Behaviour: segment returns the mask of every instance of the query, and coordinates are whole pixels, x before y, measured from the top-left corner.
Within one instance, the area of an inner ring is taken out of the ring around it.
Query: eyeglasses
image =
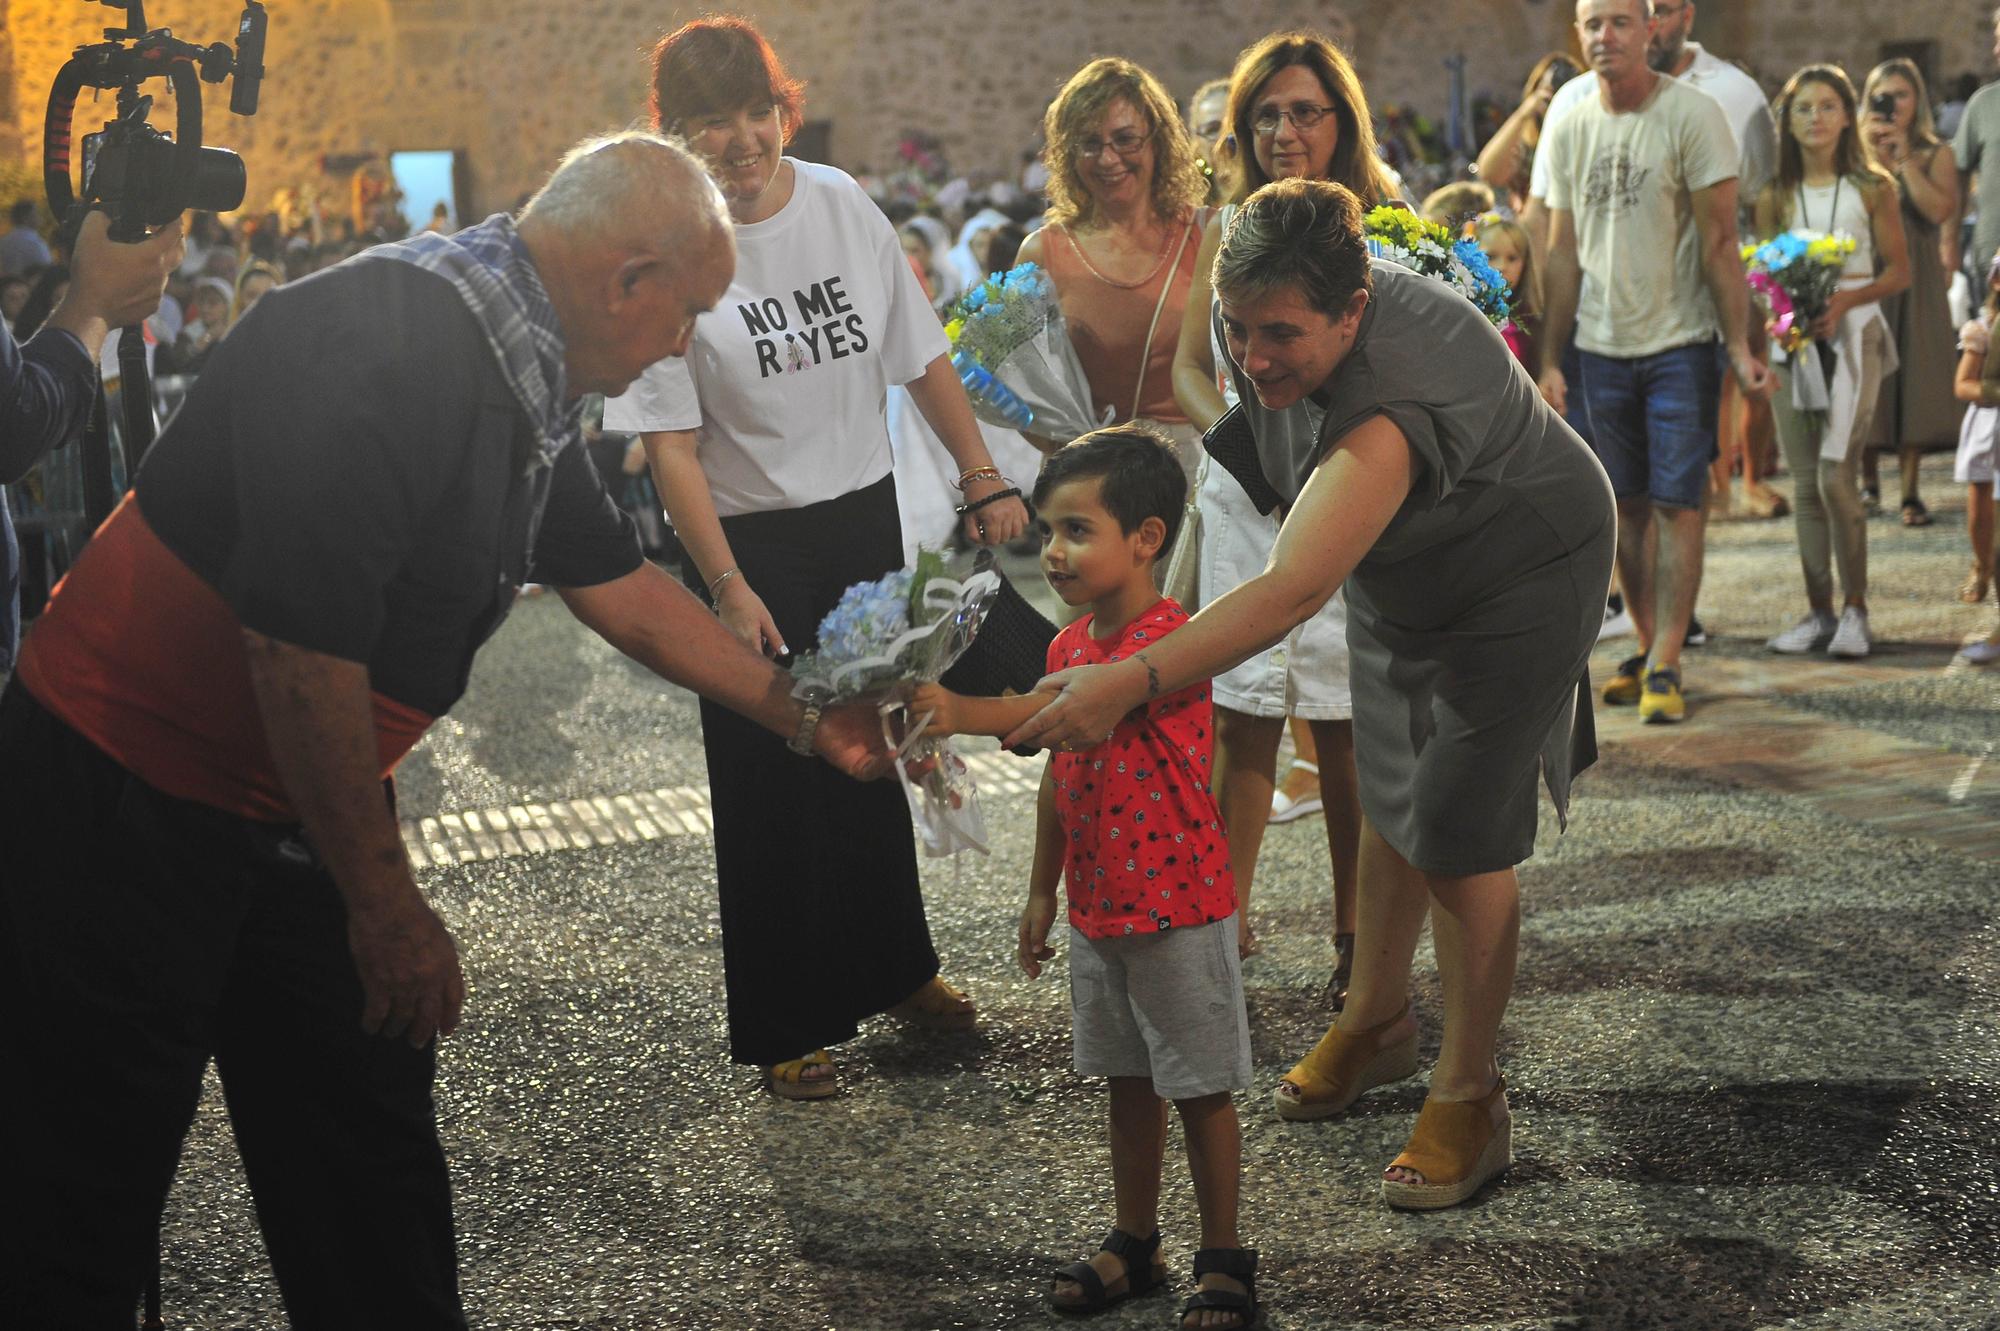
[[[1794,104],[1790,109],[1791,119],[1801,122],[1812,122],[1822,119],[1831,120],[1843,113],[1844,108],[1837,103],[1810,104]]]
[[[1105,138],[1090,138],[1079,141],[1075,146],[1074,153],[1077,159],[1084,161],[1097,160],[1108,146],[1119,157],[1130,157],[1136,155],[1153,138],[1153,132],[1130,129],[1122,129]]]
[[[1331,106],[1319,106],[1303,103],[1296,103],[1288,107],[1265,107],[1258,110],[1253,120],[1254,129],[1260,136],[1275,136],[1283,119],[1289,118],[1295,130],[1302,132],[1310,130],[1338,108]]]

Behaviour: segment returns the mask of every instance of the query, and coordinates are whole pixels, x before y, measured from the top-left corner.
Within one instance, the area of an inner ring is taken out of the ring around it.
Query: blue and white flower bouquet
[[[1511,314],[1512,292],[1474,238],[1454,238],[1448,228],[1399,207],[1383,206],[1371,210],[1364,219],[1365,240],[1371,254],[1447,283],[1471,301],[1496,328],[1505,325]]]
[[[1088,383],[1067,332],[1052,281],[1036,264],[1022,264],[971,289],[952,309],[945,325],[953,364],[967,388],[977,415],[988,423],[1066,441],[1110,422],[1095,411]]]
[[[959,578],[948,577],[943,556],[923,549],[914,565],[849,587],[820,623],[817,647],[800,655],[793,667],[794,696],[826,703],[875,703],[918,831],[930,856],[939,857],[967,849],[988,850],[976,788],[964,760],[945,739],[926,736],[919,720],[898,740],[893,725],[915,684],[938,681],[969,647],[1001,586],[1000,574],[988,567]]]

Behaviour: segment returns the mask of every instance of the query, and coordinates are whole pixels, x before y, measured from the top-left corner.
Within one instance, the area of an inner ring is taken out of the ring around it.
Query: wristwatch
[[[787,746],[793,753],[812,758],[816,753],[814,742],[822,711],[820,700],[808,698],[805,703],[798,727],[794,734],[787,742]]]

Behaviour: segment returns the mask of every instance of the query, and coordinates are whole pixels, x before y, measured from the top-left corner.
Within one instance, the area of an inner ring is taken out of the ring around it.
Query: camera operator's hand
[[[167,279],[184,257],[183,226],[179,219],[144,241],[128,245],[111,241],[108,236],[109,217],[100,210],[87,214],[72,254],[70,284],[63,300],[46,324],[75,334],[95,360],[110,329],[140,323],[158,308]]]

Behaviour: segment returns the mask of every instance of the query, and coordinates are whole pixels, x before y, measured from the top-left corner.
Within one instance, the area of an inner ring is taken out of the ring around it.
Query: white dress
[[[2000,425],[2000,407],[1973,404],[1963,415],[1954,469],[1954,480],[1960,483],[1993,483],[1996,475],[1996,425]],[[1985,356],[1990,338],[1988,316],[1982,315],[1964,325],[1960,332],[1959,349]]]
[[[1310,721],[1343,720],[1353,717],[1344,597],[1337,591],[1322,610],[1269,650],[1251,658],[1213,679],[1214,705],[1248,715],[1271,718],[1295,715]],[[1239,483],[1221,466],[1210,464],[1199,490],[1201,526],[1198,603],[1208,603],[1265,570],[1280,526],[1279,512],[1260,514]],[[1224,351],[1210,333],[1216,366],[1227,366]],[[1225,374],[1222,387],[1226,402],[1235,405],[1235,389]],[[1226,228],[1232,208],[1224,208],[1219,221]],[[1305,409],[1317,416],[1319,409],[1306,402]]]
[[[887,420],[906,563],[913,563],[919,546],[937,550],[946,549],[961,521],[954,510],[963,497],[955,487],[957,465],[926,421],[905,386],[890,387],[887,397]],[[995,466],[1013,484],[1030,493],[1041,465],[1041,455],[1019,432],[979,421],[979,429]]]
[[[1838,462],[1848,456],[1858,433],[1865,436],[1883,378],[1900,368],[1894,338],[1878,301],[1849,308],[1832,343],[1836,358],[1828,393],[1827,420],[1821,431],[1821,458]],[[1824,186],[1801,185],[1796,196],[1795,225],[1811,231],[1848,235],[1857,243],[1844,265],[1840,286],[1853,289],[1872,283],[1875,271],[1871,215],[1858,183],[1849,177]],[[1863,350],[1865,339],[1876,338],[1883,353],[1878,375],[1869,379]],[[1773,348],[1774,361],[1790,360],[1781,348]]]

